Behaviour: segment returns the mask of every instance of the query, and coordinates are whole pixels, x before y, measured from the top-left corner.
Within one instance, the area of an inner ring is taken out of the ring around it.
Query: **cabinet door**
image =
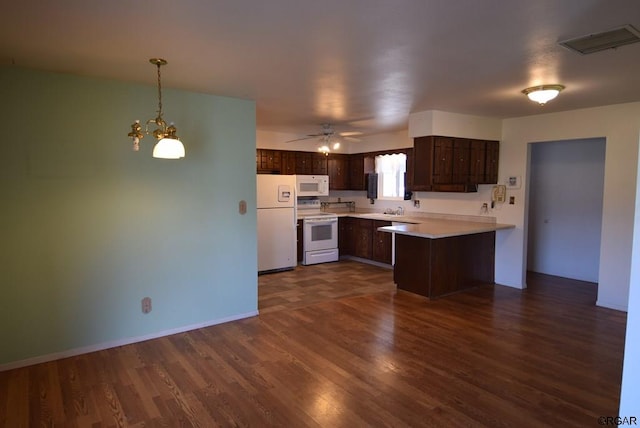
[[[338,235],[339,251],[340,255],[353,255],[354,243],[354,234],[353,219],[349,217],[340,217],[338,221],[339,226]]]
[[[320,153],[312,153],[312,175],[328,175],[327,164],[327,155]]]
[[[484,180],[481,184],[497,184],[498,180],[499,149],[499,141],[485,141],[486,149],[485,172],[485,176]]]
[[[486,151],[486,142],[481,140],[470,140],[470,161],[469,165],[470,169],[469,176],[469,183],[476,184],[480,184],[485,182],[485,173]]]
[[[372,247],[373,237],[372,233],[373,227],[373,220],[365,219],[354,219],[355,223],[355,241],[354,256],[372,260]]]
[[[434,137],[428,136],[430,137],[419,137],[414,139],[413,158],[413,164],[412,171],[413,175],[412,184],[412,190],[417,191],[427,191],[431,190],[432,183],[433,163],[433,143]]]
[[[453,141],[453,162],[451,183],[468,183],[470,174],[470,142],[466,139],[455,138]]]
[[[405,187],[405,191],[413,191],[413,169],[414,165],[413,156],[413,149],[408,147],[405,151],[407,157],[406,160],[406,164],[405,181],[404,183]]]
[[[349,173],[349,177],[348,182],[350,190],[365,190],[364,155],[362,154],[353,154],[349,156],[349,167],[348,165]]]
[[[329,186],[330,190],[345,190],[349,189],[348,184],[348,156],[341,154],[330,154],[327,160],[327,164],[329,179]]]
[[[281,174],[292,175],[296,173],[296,151],[281,151]]]
[[[453,138],[447,137],[435,137],[433,149],[433,184],[448,184],[452,182],[453,154]]]
[[[305,152],[296,152],[295,157],[296,161],[295,172],[296,174],[307,175],[312,175],[313,164],[312,155],[315,153]]]
[[[281,160],[280,151],[276,150],[262,149],[257,149],[256,154],[257,172],[260,173],[279,174],[281,167]]]
[[[392,236],[390,233],[382,232],[376,230],[380,227],[391,226],[392,222],[376,220],[373,226],[373,244],[372,257],[374,261],[377,261],[382,263],[391,264]]]

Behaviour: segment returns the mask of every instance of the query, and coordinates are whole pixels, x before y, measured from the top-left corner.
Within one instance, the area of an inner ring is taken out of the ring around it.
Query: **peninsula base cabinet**
[[[395,233],[395,252],[394,281],[400,289],[424,296],[430,299],[436,298],[482,285],[494,284],[495,238],[495,232],[489,232],[434,239],[399,234]]]

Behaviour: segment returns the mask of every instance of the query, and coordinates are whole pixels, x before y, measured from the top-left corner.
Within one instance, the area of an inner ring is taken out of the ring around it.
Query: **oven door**
[[[305,218],[303,226],[304,228],[303,234],[304,238],[304,252],[330,249],[334,249],[338,247],[338,221],[337,217],[332,217],[330,218]]]

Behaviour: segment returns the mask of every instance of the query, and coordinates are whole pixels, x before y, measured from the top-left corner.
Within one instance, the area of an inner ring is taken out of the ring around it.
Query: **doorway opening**
[[[599,274],[602,220],[604,184],[605,138],[589,138],[591,139],[570,140],[536,143],[530,145],[530,167],[528,209],[527,271],[597,283]]]

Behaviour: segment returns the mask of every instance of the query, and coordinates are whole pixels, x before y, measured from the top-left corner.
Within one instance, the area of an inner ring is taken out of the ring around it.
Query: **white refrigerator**
[[[296,214],[295,175],[273,175],[257,174],[257,205],[258,257],[258,273],[282,270],[292,269],[297,265],[296,234]]]

